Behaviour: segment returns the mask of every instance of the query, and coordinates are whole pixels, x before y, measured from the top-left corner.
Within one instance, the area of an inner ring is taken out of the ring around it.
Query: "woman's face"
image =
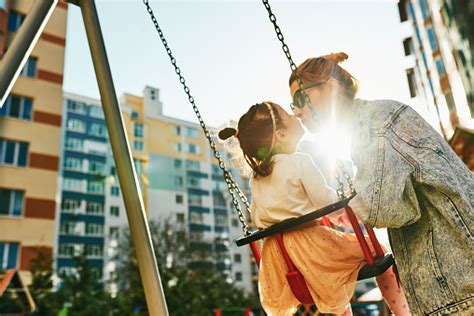
[[[289,152],[294,152],[301,138],[305,134],[304,130],[299,121],[294,115],[289,115],[283,108],[276,104],[276,108],[279,116],[281,118],[282,124],[285,128],[277,130],[277,140],[284,145],[285,149]]]
[[[334,81],[330,79],[330,80],[323,82],[319,85],[311,87],[311,85],[305,85],[310,87],[305,89],[306,94],[310,97],[310,103],[301,108],[295,106],[293,110],[295,116],[299,118],[304,125],[309,131],[314,133],[320,128],[315,118],[317,117],[320,121],[324,121],[330,118],[331,110],[334,99]],[[294,99],[294,97],[297,92],[301,94],[297,81],[294,81],[290,87],[291,98]]]

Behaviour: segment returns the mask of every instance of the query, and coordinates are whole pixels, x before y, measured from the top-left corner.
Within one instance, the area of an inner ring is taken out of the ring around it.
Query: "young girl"
[[[237,137],[246,161],[254,171],[250,180],[252,199],[252,218],[258,228],[265,228],[289,218],[298,217],[337,201],[335,192],[327,186],[321,173],[308,155],[295,152],[297,145],[304,133],[303,128],[296,117],[288,115],[280,106],[271,102],[265,102],[252,106],[239,120],[238,129],[226,128],[219,132],[220,139],[226,139],[232,136]],[[362,251],[354,234],[341,232],[324,226],[318,220],[283,234],[285,247],[292,261],[304,277],[314,302],[320,312],[338,314],[351,315],[350,300],[353,295],[359,270],[366,264]],[[261,304],[269,315],[293,315],[300,303],[293,294],[286,280],[287,268],[276,240],[273,236],[264,239],[259,274],[259,288]],[[410,315],[404,293],[398,286],[393,271],[390,269],[376,279],[385,299],[395,315]]]

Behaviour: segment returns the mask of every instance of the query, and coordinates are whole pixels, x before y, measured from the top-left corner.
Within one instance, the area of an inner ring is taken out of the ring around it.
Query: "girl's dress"
[[[342,314],[353,295],[359,270],[366,262],[361,249],[354,234],[341,232],[324,226],[317,220],[282,235],[288,253],[295,265],[303,275],[313,299],[319,311],[323,313]],[[336,198],[335,192],[327,186],[324,177],[308,155],[300,153],[278,154],[273,157],[274,163],[272,173],[266,177],[252,177],[250,181],[252,197],[252,218],[258,228],[265,228],[289,218],[298,217],[335,202]],[[294,296],[286,279],[287,267],[274,236],[266,238],[263,242],[261,263],[259,273],[259,290],[262,306],[269,315],[293,315],[300,303]]]

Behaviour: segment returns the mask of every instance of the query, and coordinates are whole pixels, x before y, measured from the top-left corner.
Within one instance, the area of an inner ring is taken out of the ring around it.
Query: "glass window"
[[[428,4],[426,0],[420,0],[420,7],[422,14],[424,20],[428,19],[430,16],[430,14]]]
[[[99,174],[105,174],[105,164],[101,162],[93,160],[89,160],[89,171],[90,173]]]
[[[241,281],[243,280],[243,276],[241,272],[237,272],[236,271],[235,276],[236,281]]]
[[[61,206],[61,210],[66,213],[73,212],[75,212],[79,209],[81,205],[81,201],[80,200],[70,199],[62,199]]]
[[[20,191],[6,189],[0,188],[0,216],[21,216],[23,212],[24,196],[24,192]]]
[[[188,181],[188,185],[194,187],[199,187],[201,183],[199,178],[192,177],[188,177],[187,179]]]
[[[83,147],[83,141],[80,139],[71,137],[67,137],[66,140],[65,144],[65,148],[69,150],[82,151]]]
[[[118,186],[112,186],[111,189],[111,195],[114,196],[118,196],[120,195],[120,191]]]
[[[199,130],[198,130],[194,128],[188,128],[186,129],[187,133],[187,136],[190,137],[198,137],[199,135]]]
[[[78,224],[74,221],[68,221],[62,220],[60,226],[60,233],[64,235],[75,235],[76,233],[76,224]]]
[[[136,123],[135,121],[134,126],[134,136],[137,137],[143,137],[144,133],[143,128],[143,124],[139,123]]]
[[[19,247],[19,243],[10,243],[0,242],[0,270],[16,268],[18,268]]]
[[[435,60],[435,62],[439,76],[441,77],[445,75],[446,73],[446,72],[443,61],[442,60],[440,57],[437,57]]]
[[[132,119],[138,119],[139,115],[139,113],[135,111],[132,111],[131,116]]]
[[[139,151],[143,151],[143,142],[141,141],[134,141],[134,150]]]
[[[80,114],[85,114],[86,110],[86,107],[84,103],[79,102],[71,100],[68,100],[67,103],[67,107],[68,111],[69,111]]]
[[[82,171],[82,159],[71,157],[67,157],[65,160],[64,164],[64,168],[67,170],[78,171]]]
[[[409,86],[410,95],[412,98],[417,96],[417,90],[415,76],[413,69],[408,69],[407,72],[407,78]]]
[[[200,195],[190,194],[188,196],[188,204],[192,206],[202,206],[202,197]]]
[[[37,62],[37,58],[31,57],[29,57],[24,67],[20,73],[20,75],[32,78],[36,77]]]
[[[175,185],[178,186],[182,186],[183,184],[183,177],[181,176],[175,176]]]
[[[28,153],[28,144],[26,143],[8,140],[0,138],[0,164],[11,165],[23,167],[27,165]]]
[[[86,213],[90,215],[102,215],[104,212],[104,206],[103,204],[99,202],[87,201],[86,208]]]
[[[63,183],[63,188],[64,190],[75,191],[82,191],[82,180],[73,178],[64,178]]]
[[[113,227],[109,227],[109,236],[112,238],[118,238],[119,234],[119,227],[117,227],[111,226]]]
[[[178,159],[174,159],[174,167],[177,169],[182,167],[182,160]]]
[[[86,223],[85,230],[85,234],[89,236],[102,236],[103,234],[103,226],[102,224],[94,223]]]
[[[241,256],[241,254],[234,254],[234,262],[239,263],[242,261]]]
[[[178,193],[175,197],[175,203],[178,204],[183,204],[183,195],[179,194]]]
[[[177,213],[176,216],[177,222],[180,223],[184,223],[185,221],[185,217],[184,213]]]
[[[188,144],[188,151],[189,153],[198,154],[200,153],[200,147],[198,145],[194,144]]]
[[[238,227],[239,225],[239,221],[236,219],[232,219],[231,222],[233,227]]]
[[[92,258],[98,258],[102,257],[103,253],[103,247],[100,245],[86,245],[85,248],[85,252],[87,257]]]
[[[226,207],[226,202],[224,197],[223,194],[215,194],[217,193],[213,194],[213,202],[215,207],[219,207],[224,208]]]
[[[430,44],[432,51],[436,51],[438,48],[438,46],[437,39],[432,26],[431,26],[427,28],[427,32]]]
[[[190,223],[200,224],[203,223],[203,214],[201,213],[194,212],[190,212]]]
[[[83,133],[85,132],[86,128],[85,122],[83,121],[82,120],[69,118],[67,122],[67,129],[71,131]]]
[[[199,161],[187,160],[186,163],[186,168],[189,170],[196,171],[200,171],[200,163]]]
[[[93,105],[89,106],[89,115],[96,118],[105,118],[104,113],[101,107]]]
[[[176,126],[175,125],[174,130],[175,135],[181,135],[181,128],[180,126]]]
[[[119,217],[119,207],[117,206],[110,206],[110,212],[111,216]]]
[[[8,31],[11,32],[16,32],[19,28],[25,18],[25,15],[18,13],[14,11],[10,11],[8,15]]]
[[[19,119],[27,120],[31,120],[32,104],[32,99],[18,96],[14,95],[10,95],[5,101],[3,108],[0,111],[0,116],[2,116]]]
[[[58,254],[61,256],[71,257],[75,255],[75,244],[69,243],[60,243],[58,249]]]
[[[175,152],[181,152],[182,148],[181,149],[181,144],[179,143],[174,144],[174,148],[173,146]]]
[[[89,134],[93,136],[101,137],[105,137],[107,136],[107,132],[106,128],[104,124],[94,123],[93,122],[90,126]]]
[[[221,214],[216,214],[215,217],[215,225],[218,226],[227,226],[227,215]]]
[[[87,192],[90,193],[100,194],[104,193],[104,184],[103,182],[95,181],[88,181],[87,186]]]

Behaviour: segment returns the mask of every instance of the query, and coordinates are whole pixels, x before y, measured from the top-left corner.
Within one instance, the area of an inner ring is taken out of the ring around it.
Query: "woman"
[[[295,114],[310,131],[314,132],[334,116],[341,127],[349,127],[352,138],[352,158],[357,170],[354,185],[358,194],[352,203],[357,204],[354,209],[365,223],[377,227],[387,227],[391,245],[401,279],[412,313],[419,314],[442,315],[452,313],[468,314],[474,307],[474,240],[473,236],[474,220],[474,176],[435,130],[411,108],[399,102],[388,100],[367,101],[354,98],[357,92],[357,82],[353,76],[337,64],[349,58],[344,52],[305,60],[291,76],[289,82],[293,101],[292,108]],[[300,90],[296,73],[301,77],[304,93]]]

